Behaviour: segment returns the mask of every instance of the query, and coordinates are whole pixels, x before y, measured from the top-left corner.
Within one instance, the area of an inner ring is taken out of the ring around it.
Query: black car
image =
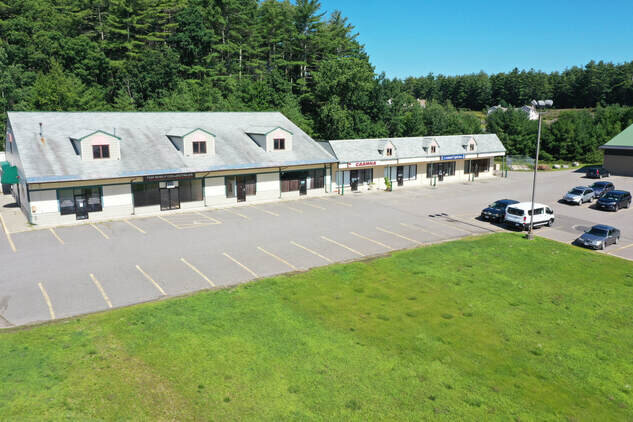
[[[616,211],[621,208],[628,208],[631,204],[632,200],[631,193],[627,191],[614,190],[607,193],[600,198],[597,202],[597,207],[601,209],[610,210]]]
[[[508,199],[502,199],[491,204],[481,212],[481,219],[497,222],[503,222],[505,216],[506,208],[510,205],[514,204],[519,203],[519,201]]]
[[[575,240],[573,243],[580,246],[588,247],[594,249],[605,249],[605,247],[611,244],[617,244],[620,237],[620,231],[615,227],[604,225],[596,225],[585,231],[585,233]]]
[[[610,182],[603,181],[599,181],[592,184],[591,187],[594,191],[595,195],[595,198],[599,198],[608,192],[613,191],[615,188],[614,184]]]
[[[610,176],[610,172],[606,169],[602,167],[593,167],[589,169],[588,169],[585,175],[589,178],[597,178],[608,177]]]

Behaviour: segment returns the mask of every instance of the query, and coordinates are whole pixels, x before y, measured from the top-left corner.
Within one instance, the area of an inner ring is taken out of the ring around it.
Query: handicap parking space
[[[16,247],[16,250],[22,251],[35,252],[45,251],[51,248],[59,247],[62,244],[55,235],[57,229],[50,230],[49,228],[16,233],[12,235],[12,239]]]
[[[180,229],[197,228],[205,226],[222,224],[222,221],[214,217],[211,213],[207,212],[205,213],[197,211],[191,211],[193,212],[179,213],[161,216],[161,219],[175,228]]]

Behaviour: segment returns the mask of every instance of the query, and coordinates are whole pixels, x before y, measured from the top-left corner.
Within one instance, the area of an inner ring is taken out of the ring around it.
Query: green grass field
[[[497,234],[395,253],[389,257],[316,269],[309,272],[263,280],[235,288],[147,304],[0,334],[0,420],[242,420],[247,419],[352,420],[631,420],[633,416],[633,315],[633,263],[542,239],[529,242],[517,234]]]

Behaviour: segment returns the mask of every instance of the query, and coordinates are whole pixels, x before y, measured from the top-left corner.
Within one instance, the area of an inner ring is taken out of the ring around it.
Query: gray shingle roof
[[[154,174],[273,167],[336,162],[337,160],[282,114],[277,112],[218,113],[156,112],[8,112],[8,118],[23,167],[22,171],[28,183],[126,177]],[[97,130],[115,134],[120,138],[121,160],[82,161],[73,148],[69,137]],[[186,157],[174,147],[167,136],[173,128],[202,128],[216,135],[214,156],[198,157]],[[293,151],[266,152],[247,135],[246,131],[253,127],[281,127],[293,133]],[[40,121],[43,129],[44,143],[40,142],[39,129]]]
[[[476,153],[482,154],[487,153],[504,153],[506,150],[496,134],[476,134],[470,135],[433,136],[427,137],[391,138],[347,140],[333,140],[329,142],[335,155],[341,163],[349,162],[366,161],[394,160],[398,159],[419,158],[423,159],[437,157],[445,155],[468,154],[463,142],[464,137],[473,137],[477,144]],[[389,157],[379,152],[389,140],[394,146],[393,156]],[[430,154],[429,146],[433,139],[438,143],[439,148],[436,154]]]

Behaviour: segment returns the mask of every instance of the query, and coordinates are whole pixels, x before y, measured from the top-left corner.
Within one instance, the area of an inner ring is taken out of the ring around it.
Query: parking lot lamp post
[[[530,240],[534,238],[533,231],[533,217],[534,213],[535,193],[536,180],[538,164],[540,149],[540,142],[542,122],[542,110],[549,107],[552,107],[554,101],[550,100],[532,100],[532,106],[538,110],[538,121],[537,144],[535,160],[533,174],[533,181],[531,203],[530,221],[529,230],[527,235],[527,239]]]

